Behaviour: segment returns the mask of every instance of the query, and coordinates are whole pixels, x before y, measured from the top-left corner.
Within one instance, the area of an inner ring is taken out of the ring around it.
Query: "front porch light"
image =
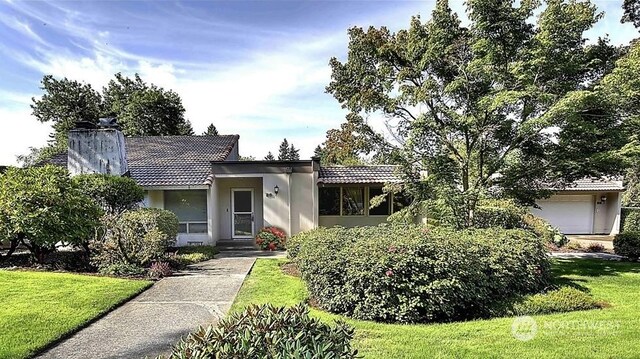
[[[279,192],[279,188],[276,184],[276,186],[274,186],[274,194],[277,196]]]

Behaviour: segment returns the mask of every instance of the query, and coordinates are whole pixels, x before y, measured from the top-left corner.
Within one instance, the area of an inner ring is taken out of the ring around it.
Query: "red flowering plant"
[[[256,244],[260,246],[260,248],[264,250],[268,250],[272,251],[278,249],[284,249],[286,241],[286,235],[284,231],[276,227],[270,226],[261,229],[258,233],[256,237]]]

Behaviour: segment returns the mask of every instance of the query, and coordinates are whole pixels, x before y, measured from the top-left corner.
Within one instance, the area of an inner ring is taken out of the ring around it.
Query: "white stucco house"
[[[146,190],[144,204],[149,207],[162,208],[175,212],[180,222],[178,245],[214,244],[219,241],[251,239],[263,226],[278,226],[291,235],[320,226],[341,226],[374,225],[385,221],[389,215],[407,205],[407,200],[400,195],[390,196],[379,207],[369,208],[369,199],[381,194],[384,183],[399,181],[392,166],[322,167],[317,160],[285,161],[239,161],[239,135],[209,136],[172,136],[124,137],[116,127],[74,129],[70,132],[68,153],[55,157],[51,162],[68,168],[71,174],[99,172],[130,176]],[[532,210],[568,234],[615,234],[619,229],[622,182],[604,181],[580,181],[547,200],[539,202],[541,209]]]

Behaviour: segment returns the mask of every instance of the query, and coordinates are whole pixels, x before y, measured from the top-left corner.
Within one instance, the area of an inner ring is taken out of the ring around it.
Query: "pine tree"
[[[275,158],[271,151],[269,151],[267,155],[268,156],[265,156],[264,160],[267,161],[275,161]]]
[[[290,149],[289,144],[286,138],[285,137],[279,147],[278,161],[279,160],[289,160],[290,154]]]
[[[218,136],[219,134],[219,133],[215,125],[214,124],[210,124],[207,128],[207,129],[203,134],[203,135],[214,136]]]
[[[296,149],[293,144],[290,147],[288,156],[288,160],[300,160],[299,149]]]

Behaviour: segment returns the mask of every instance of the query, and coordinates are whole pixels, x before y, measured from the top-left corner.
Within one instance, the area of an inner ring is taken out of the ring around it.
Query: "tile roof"
[[[329,184],[369,183],[377,183],[400,182],[401,180],[396,171],[397,166],[389,165],[373,165],[371,166],[334,166],[320,167],[319,174],[318,183]]]
[[[611,179],[609,178],[591,179],[588,178],[575,181],[566,187],[560,190],[567,191],[621,191],[625,190],[621,180]]]
[[[127,160],[131,177],[141,186],[185,186],[204,185],[211,173],[211,161],[222,161],[226,159],[239,139],[239,135],[224,135],[220,136],[160,136],[128,137],[125,144],[127,153]],[[48,163],[67,167],[67,154],[63,153],[53,157]]]

